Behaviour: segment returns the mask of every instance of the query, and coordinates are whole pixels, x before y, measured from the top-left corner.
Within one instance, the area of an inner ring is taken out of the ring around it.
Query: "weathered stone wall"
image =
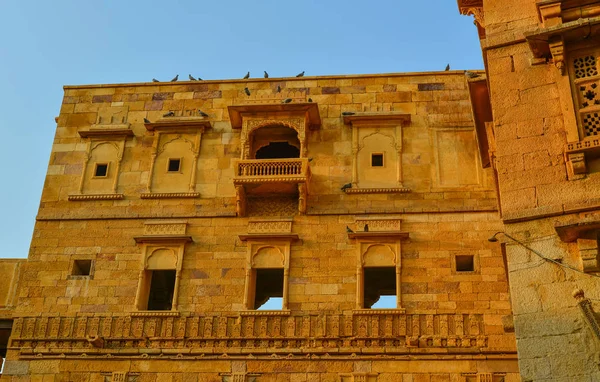
[[[500,248],[485,239],[500,228],[490,169],[483,170],[479,162],[464,74],[449,72],[400,75],[354,76],[66,87],[64,99],[28,261],[22,266],[12,343],[5,374],[19,380],[55,374],[64,380],[105,380],[115,370],[130,371],[129,380],[222,380],[222,373],[246,372],[257,381],[339,381],[372,381],[367,373],[378,374],[377,381],[466,381],[482,373],[517,381],[514,337],[507,322],[511,312],[506,273]],[[243,104],[278,104],[289,96],[295,102],[316,102],[322,123],[320,128],[306,131],[306,146],[311,175],[305,215],[298,214],[298,197],[267,194],[248,200],[247,217],[237,217],[233,162],[241,157],[241,130],[232,128],[227,106]],[[250,219],[294,216],[291,233],[299,237],[290,246],[288,313],[248,312],[244,304],[248,243],[238,236],[248,234]],[[170,111],[194,113],[197,108],[208,114],[211,126],[202,132],[194,184],[199,197],[143,198],[152,169],[153,146],[157,132],[148,131],[144,119],[154,122]],[[399,256],[401,307],[369,314],[357,309],[357,253],[360,241],[349,237],[345,227],[362,232],[358,218],[399,219],[409,239],[402,239]],[[353,126],[344,123],[342,112],[382,114],[403,113],[411,118],[394,137],[402,168],[402,191],[346,193],[339,188],[353,179]],[[192,240],[183,251],[176,312],[139,312],[135,306],[144,258],[144,238],[147,223],[167,220],[185,222],[185,232]],[[98,162],[123,150],[119,168],[112,163],[101,184],[82,176],[93,141],[80,133],[128,124],[133,136],[115,138]],[[455,255],[475,255],[475,272],[455,272]],[[93,260],[91,277],[73,277],[73,260]]]
[[[493,115],[492,153],[497,173],[501,210],[507,233],[544,256],[581,271],[585,269],[576,241],[564,242],[557,234],[556,225],[573,224],[585,220],[597,220],[600,177],[594,169],[593,155],[585,154],[589,170],[583,174],[575,175],[567,160],[567,143],[586,140],[579,132],[568,57],[585,39],[572,42],[565,38],[564,74],[560,70],[562,57],[555,50],[541,58],[531,47],[547,38],[542,32],[562,27],[547,21],[544,25],[535,0],[478,1],[472,11],[485,32],[482,47],[486,65]],[[597,278],[561,267],[545,260],[508,237],[498,236],[506,244],[506,248],[520,369],[524,381],[598,380],[598,338],[588,327],[572,293],[580,287],[593,302],[598,300]],[[470,7],[466,2],[458,1],[463,13]],[[574,10],[585,2],[570,2]],[[582,11],[575,19],[591,14]],[[559,17],[561,5],[557,1]],[[532,34],[529,41],[525,37]]]

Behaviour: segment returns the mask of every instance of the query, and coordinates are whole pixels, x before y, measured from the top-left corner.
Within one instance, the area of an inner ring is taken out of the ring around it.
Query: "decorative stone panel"
[[[276,233],[280,234],[292,232],[292,219],[280,220],[271,219],[267,220],[249,220],[248,225],[248,234],[259,234]]]
[[[156,235],[186,235],[187,222],[183,221],[149,221],[144,223],[144,235],[147,235],[151,236]]]

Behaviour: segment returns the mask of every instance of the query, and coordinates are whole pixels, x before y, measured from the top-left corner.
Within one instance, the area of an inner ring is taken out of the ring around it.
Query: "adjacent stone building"
[[[21,381],[287,381],[399,382],[519,381],[508,284],[501,246],[486,239],[501,229],[492,168],[483,168],[479,154],[468,83],[463,72],[452,72],[73,86],[66,86],[29,257],[18,265],[16,293],[6,306],[6,318],[13,320],[3,379]]]
[[[600,97],[599,93],[600,33],[600,2],[579,0],[458,0],[461,13],[474,15],[481,42],[487,77],[472,78],[468,83],[473,95],[479,94],[479,102],[474,104],[475,118],[483,161],[489,163],[497,182],[501,216],[506,234],[495,236],[505,243],[521,375],[524,381],[599,381],[600,329],[593,307],[600,299],[598,236],[600,228]]]

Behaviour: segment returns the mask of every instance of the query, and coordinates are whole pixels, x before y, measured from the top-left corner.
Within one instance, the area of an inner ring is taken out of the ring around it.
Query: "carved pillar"
[[[395,148],[397,156],[397,182],[399,187],[403,187],[402,181],[403,183],[402,160],[402,152],[403,148],[402,135],[402,130],[401,125],[396,127],[396,132],[395,137],[396,141],[395,144]]]
[[[177,305],[179,290],[179,284],[181,277],[181,272],[179,268],[176,272],[176,276],[173,294],[172,305],[171,311],[176,311],[177,309]]]
[[[401,266],[399,260],[397,260],[396,268],[396,295],[397,303],[396,307],[401,309],[402,305],[402,301],[401,284],[402,286],[401,279]],[[400,254],[398,254],[398,258],[400,258]]]
[[[358,154],[359,150],[358,141],[358,131],[356,128],[352,128],[352,155],[353,159],[352,176],[352,183],[353,187],[357,187],[358,183]]]
[[[357,288],[356,293],[356,305],[357,309],[361,309],[364,308],[364,287],[363,270],[362,263],[359,262],[356,272],[356,284]]]
[[[86,154],[84,159],[83,166],[82,176],[80,180],[79,189],[79,194],[83,194],[83,187],[85,178],[87,173],[87,169],[89,162],[91,158],[91,141],[88,141],[87,146]]]
[[[250,300],[251,298],[252,276],[252,272],[251,265],[247,263],[245,273],[245,279],[244,300],[244,306],[248,309],[252,309],[255,307],[251,306]]]
[[[586,322],[598,340],[600,338],[600,324],[596,318],[596,315],[592,307],[591,299],[585,298],[584,290],[578,289],[573,292],[573,296],[577,301],[577,303],[584,317]]]
[[[240,185],[235,186],[236,196],[236,212],[238,217],[242,217],[246,215],[246,195],[244,186]]]
[[[138,286],[135,299],[135,305],[138,310],[142,310],[141,302],[142,290],[144,286],[144,278],[145,268],[143,263],[142,268],[142,269],[139,274],[138,281]]]
[[[306,209],[307,203],[306,204],[307,192],[307,185],[304,183],[300,183],[299,185],[298,183],[299,197],[299,201],[298,206],[299,212],[302,216],[306,213]]]
[[[550,52],[553,58],[554,63],[561,75],[564,75],[566,71],[564,46],[564,42],[561,36],[557,36],[559,37],[554,38],[549,41]]]
[[[286,263],[286,267],[284,269],[283,291],[282,302],[282,307],[283,311],[288,309],[288,305],[289,277],[289,268],[287,264]]]
[[[151,192],[154,169],[157,156],[160,137],[160,133],[156,133],[155,138],[153,145],[151,156],[150,170],[147,183],[146,192],[150,193]]]
[[[117,189],[118,181],[120,172],[120,168],[122,160],[124,153],[125,145],[125,141],[123,141],[122,144],[121,149],[117,157],[117,160],[115,172],[115,177],[113,182],[112,191],[114,193],[116,193]]]
[[[199,131],[196,137],[195,145],[194,150],[194,159],[192,165],[189,189],[190,192],[195,192],[196,179],[197,175],[197,164],[199,156],[199,154],[201,139],[202,131]]]

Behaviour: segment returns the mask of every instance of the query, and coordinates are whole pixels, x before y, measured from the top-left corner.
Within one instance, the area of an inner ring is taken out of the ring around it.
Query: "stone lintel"
[[[122,137],[135,136],[132,130],[128,128],[108,128],[104,129],[97,129],[81,130],[77,132],[82,138],[86,138],[91,137],[91,138],[98,137],[105,138],[103,139],[114,137]]]
[[[380,239],[384,238],[400,240],[404,240],[409,238],[409,232],[393,231],[386,231],[388,232],[382,231],[384,232],[360,232],[348,233],[348,239]]]
[[[598,217],[594,217],[594,220],[580,221],[572,221],[555,225],[555,229],[561,241],[566,242],[573,242],[580,238],[586,237],[594,234],[589,231],[594,231],[600,229],[600,221]]]
[[[408,125],[411,121],[411,115],[409,114],[398,112],[358,112],[352,115],[344,115],[343,120],[344,124],[350,125],[354,126],[355,125],[374,123],[379,123],[377,124],[388,122],[397,124],[398,122],[404,126]]]
[[[134,239],[137,243],[163,243],[167,242],[174,243],[184,243],[193,242],[192,236],[188,235],[144,235],[142,236],[135,236]]]
[[[189,128],[202,129],[211,128],[211,123],[206,118],[202,117],[173,117],[171,118],[162,118],[155,122],[145,123],[145,126],[148,131],[152,131],[164,129]]]
[[[241,241],[254,240],[284,240],[295,241],[299,240],[298,234],[292,234],[264,233],[257,233],[255,234],[242,234],[238,236]]]
[[[305,113],[307,119],[308,125],[310,129],[315,129],[319,128],[321,124],[321,120],[317,103],[290,103],[286,104],[261,104],[233,105],[228,107],[231,124],[232,128],[237,129],[243,128],[242,127],[243,116],[259,113],[293,113],[300,114]]]

